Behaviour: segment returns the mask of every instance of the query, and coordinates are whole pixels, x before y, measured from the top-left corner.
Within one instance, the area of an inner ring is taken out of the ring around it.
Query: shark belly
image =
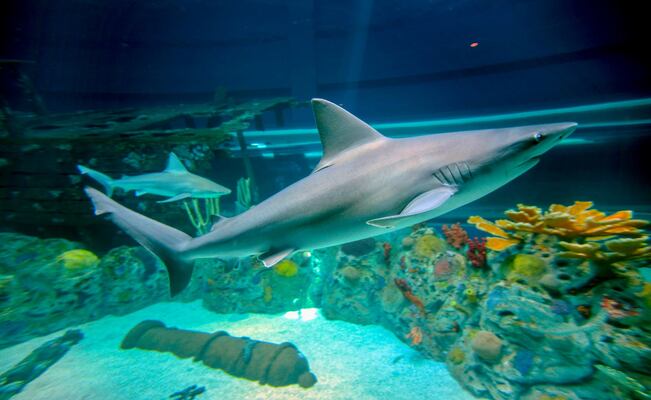
[[[188,247],[187,253],[190,258],[219,257],[237,257],[290,249],[295,251],[316,249],[340,244],[369,237],[388,232],[389,230],[368,225],[366,221],[401,211],[409,201],[434,183],[428,175],[417,176],[408,168],[388,170],[377,163],[363,162],[330,167],[315,173],[285,189],[244,213],[228,220],[216,227],[215,231],[193,240]]]

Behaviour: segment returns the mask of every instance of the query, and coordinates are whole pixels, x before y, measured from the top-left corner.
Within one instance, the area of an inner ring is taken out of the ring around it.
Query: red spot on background
[[[473,48],[477,47],[479,44],[479,42],[474,42],[470,44],[470,47]]]

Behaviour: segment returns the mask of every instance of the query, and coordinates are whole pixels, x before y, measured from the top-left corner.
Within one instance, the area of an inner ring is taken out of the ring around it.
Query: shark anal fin
[[[400,214],[379,218],[367,221],[367,224],[378,227],[385,228],[391,228],[395,226],[405,219],[412,217],[434,210],[443,204],[454,195],[456,189],[448,186],[444,186],[423,193],[414,198],[401,212]]]
[[[158,203],[167,203],[176,201],[184,199],[191,197],[191,194],[189,193],[182,193],[164,200],[158,201]]]
[[[278,252],[270,251],[259,256],[259,259],[263,262],[264,266],[268,268],[272,267],[279,262],[285,258],[291,255],[296,249],[287,249]]]

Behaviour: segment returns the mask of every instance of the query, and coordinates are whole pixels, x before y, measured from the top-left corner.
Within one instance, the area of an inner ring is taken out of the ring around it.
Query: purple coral
[[[557,315],[564,316],[569,314],[570,312],[570,308],[569,304],[565,301],[561,300],[554,300],[552,303],[551,308],[552,312]]]

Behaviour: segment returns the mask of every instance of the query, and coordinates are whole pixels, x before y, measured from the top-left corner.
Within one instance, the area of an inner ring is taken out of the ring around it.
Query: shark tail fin
[[[77,168],[81,174],[85,174],[90,176],[91,178],[100,183],[104,187],[106,192],[109,197],[112,196],[114,180],[108,176],[102,173],[81,165],[77,165]]]
[[[107,214],[109,219],[140,244],[160,258],[166,266],[169,276],[171,296],[175,296],[185,288],[189,283],[194,266],[194,262],[183,257],[183,248],[191,240],[190,236],[178,230],[133,211],[121,205],[95,189],[87,187],[85,191],[93,203],[95,215]]]

